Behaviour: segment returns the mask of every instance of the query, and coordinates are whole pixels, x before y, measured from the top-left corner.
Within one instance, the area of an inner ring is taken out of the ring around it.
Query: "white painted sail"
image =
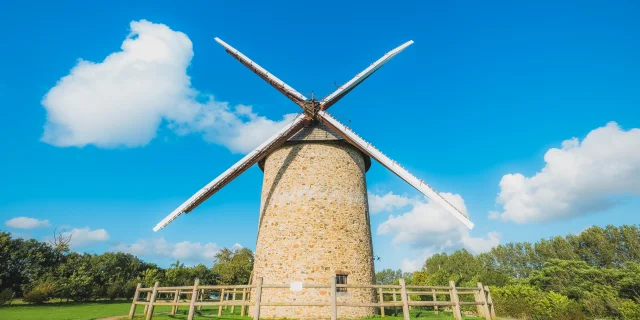
[[[381,58],[376,61],[349,81],[340,87],[334,92],[321,101],[321,106],[322,110],[326,110],[334,104],[344,96],[376,71],[383,65],[414,42],[411,40],[388,52]]]
[[[269,72],[240,52],[222,40],[216,37],[215,40],[217,42],[225,48],[227,52],[275,88],[299,105],[308,99],[306,97]]]
[[[420,180],[385,155],[369,143],[364,140],[348,128],[339,122],[325,111],[321,111],[317,113],[322,119],[326,125],[341,135],[348,141],[368,155],[375,159],[381,164],[433,201],[442,206],[446,211],[454,216],[471,230],[474,226],[467,216],[445,199],[426,183]]]
[[[152,230],[157,231],[165,227],[183,213],[188,213],[246,170],[265,156],[272,150],[287,140],[304,126],[308,120],[304,114],[300,114],[292,123],[288,124],[278,132],[263,143],[201,189],[192,196],[156,225]]]

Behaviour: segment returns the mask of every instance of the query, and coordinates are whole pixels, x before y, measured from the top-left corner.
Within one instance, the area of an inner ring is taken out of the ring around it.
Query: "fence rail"
[[[404,279],[400,279],[400,285],[336,284],[335,275],[328,284],[304,284],[304,289],[323,288],[331,288],[329,301],[295,301],[261,302],[262,289],[267,288],[289,289],[291,285],[283,284],[263,284],[263,278],[258,278],[256,284],[248,285],[200,285],[197,278],[192,286],[159,287],[158,281],[152,288],[142,288],[141,283],[137,285],[128,318],[133,319],[137,305],[144,305],[144,313],[147,320],[151,320],[155,306],[172,306],[169,315],[175,315],[179,307],[188,307],[188,319],[192,320],[197,310],[204,306],[218,306],[218,316],[222,315],[223,308],[231,307],[231,313],[237,307],[241,307],[240,315],[245,316],[249,306],[254,306],[254,320],[258,320],[260,316],[260,308],[264,306],[279,307],[312,306],[331,307],[331,320],[337,320],[337,307],[368,307],[379,308],[381,316],[385,317],[385,308],[393,308],[395,314],[398,307],[402,307],[403,320],[410,320],[409,316],[411,307],[433,307],[436,315],[439,311],[439,307],[450,307],[456,320],[462,320],[461,306],[477,306],[476,311],[479,317],[483,317],[487,320],[497,319],[489,288],[478,282],[476,287],[456,287],[454,281],[450,281],[449,286],[427,286],[405,285]],[[376,291],[377,302],[367,303],[343,303],[337,301],[337,288],[367,289]],[[206,292],[211,299],[211,292],[218,293],[218,298],[210,301],[204,301]],[[460,301],[460,295],[473,295],[474,301]],[[431,295],[431,301],[417,300],[411,300],[412,297],[422,297]],[[255,289],[255,301],[250,302],[251,289]],[[438,296],[448,296],[448,300],[438,300]],[[385,296],[390,299],[385,300]]]

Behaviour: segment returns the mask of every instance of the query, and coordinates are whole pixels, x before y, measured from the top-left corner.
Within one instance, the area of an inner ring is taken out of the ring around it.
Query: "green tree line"
[[[475,256],[463,249],[449,254],[435,254],[427,259],[422,269],[411,274],[400,271],[382,270],[376,274],[376,282],[382,284],[395,283],[403,276],[410,284],[429,285],[448,285],[448,280],[454,280],[458,286],[474,286],[477,281],[490,286],[498,315],[529,319],[572,319],[597,318],[640,319],[640,231],[637,225],[626,225],[588,228],[579,234],[540,240],[534,243],[509,243],[497,246],[490,251]],[[12,238],[10,233],[0,231],[0,297],[22,297],[26,302],[41,303],[51,298],[79,301],[103,299],[130,298],[137,282],[151,287],[157,280],[164,285],[189,285],[197,278],[208,284],[244,284],[248,282],[253,266],[253,253],[247,249],[232,250],[223,249],[213,257],[211,267],[203,265],[188,267],[178,261],[166,269],[146,262],[130,254],[115,252],[96,254],[69,252],[68,242],[47,243],[29,239]]]
[[[622,225],[624,226],[591,227],[576,235],[546,239],[533,243],[525,242],[500,245],[487,252],[475,256],[463,249],[450,254],[443,253],[433,255],[426,260],[422,269],[413,273],[408,282],[418,285],[448,285],[449,280],[454,280],[458,286],[475,286],[478,281],[490,286],[498,315],[524,319],[573,319],[596,318],[640,319],[640,231],[637,225]],[[377,283],[393,283],[403,275],[400,271],[384,270],[376,274]]]
[[[42,303],[50,299],[81,301],[101,299],[131,298],[138,282],[148,287],[158,281],[163,285],[191,285],[197,276],[204,284],[244,284],[248,283],[253,264],[253,254],[251,250],[244,248],[233,250],[225,248],[212,257],[212,266],[198,265],[189,268],[178,260],[168,268],[162,268],[154,264],[145,262],[133,255],[120,252],[108,252],[96,254],[69,252],[68,241],[48,243],[30,239],[13,238],[9,232],[0,232],[0,304],[9,301],[13,298],[20,298],[29,303]]]

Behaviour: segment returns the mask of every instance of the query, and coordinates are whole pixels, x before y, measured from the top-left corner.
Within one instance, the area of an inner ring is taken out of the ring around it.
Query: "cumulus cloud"
[[[530,178],[518,173],[504,175],[500,182],[500,193],[495,201],[503,207],[503,212],[491,212],[490,218],[513,221],[517,223],[541,222],[569,218],[604,210],[614,205],[622,195],[640,195],[640,129],[623,130],[614,122],[610,122],[606,126],[594,129],[581,141],[575,138],[564,141],[560,149],[554,148],[547,151],[544,157],[546,164],[543,169]]]
[[[414,272],[421,269],[425,259],[419,260],[420,259],[414,260],[404,258],[401,263],[401,270],[404,272]]]
[[[42,104],[48,113],[42,141],[60,147],[95,145],[102,148],[123,147],[136,147],[148,144],[155,136],[161,125],[165,124],[179,135],[193,133],[201,134],[205,140],[225,146],[234,152],[248,152],[261,143],[264,138],[273,134],[294,118],[293,114],[285,115],[281,121],[273,121],[254,113],[251,107],[240,105],[231,108],[228,103],[217,101],[210,95],[204,94],[192,87],[187,71],[193,55],[192,43],[186,34],[172,30],[167,26],[143,20],[130,22],[130,33],[121,45],[121,51],[110,54],[101,62],[93,62],[80,59],[67,76],[60,79],[54,87],[50,89],[43,99]]]
[[[104,242],[108,240],[109,236],[108,232],[104,229],[100,229],[92,230],[88,227],[83,228],[74,228],[66,234],[71,235],[71,240],[70,245],[71,249],[75,249],[93,244],[100,242]]]
[[[392,215],[377,227],[377,234],[393,236],[393,243],[407,243],[425,252],[437,252],[464,247],[473,253],[479,253],[487,251],[492,247],[498,245],[500,241],[500,234],[493,232],[489,233],[486,238],[480,238],[472,237],[468,229],[438,204],[430,201],[421,201],[404,198],[412,204],[410,210],[397,216]],[[467,209],[463,199],[460,195],[448,193],[440,193],[444,198],[468,216]]]
[[[394,194],[391,192],[388,193],[381,196],[371,193],[368,194],[368,200],[371,214],[374,214],[382,212],[389,212],[401,208],[405,207],[416,202],[417,200],[409,198]]]
[[[132,244],[120,244],[110,249],[113,251],[118,251],[132,254],[140,257],[160,259],[168,258],[196,264],[200,263],[207,264],[211,264],[214,258],[214,255],[220,251],[219,245],[212,243],[201,244],[200,242],[194,243],[186,241],[175,243],[169,243],[163,237],[151,239],[141,239]]]
[[[48,220],[39,220],[34,218],[24,217],[17,217],[9,220],[5,221],[5,225],[12,228],[21,229],[33,229],[47,227],[52,226]]]

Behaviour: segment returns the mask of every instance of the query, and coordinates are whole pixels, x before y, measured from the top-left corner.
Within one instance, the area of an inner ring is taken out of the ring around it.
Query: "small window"
[[[346,285],[347,283],[347,275],[345,274],[336,274],[336,284],[341,284]],[[336,292],[347,292],[347,288],[343,287],[338,287],[337,289],[336,287]]]

